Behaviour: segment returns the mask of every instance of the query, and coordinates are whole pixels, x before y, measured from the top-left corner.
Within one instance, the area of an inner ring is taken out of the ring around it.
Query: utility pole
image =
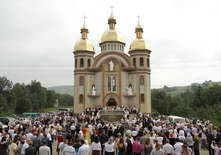
[[[187,87],[187,94],[186,92],[187,102],[187,108],[189,108],[189,91]]]

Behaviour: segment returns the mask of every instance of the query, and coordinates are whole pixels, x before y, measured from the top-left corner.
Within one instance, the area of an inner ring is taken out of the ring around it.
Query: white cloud
[[[137,24],[137,14],[141,15],[140,21],[144,31],[143,37],[149,42],[152,51],[151,56],[151,65],[152,73],[151,75],[152,87],[161,87],[164,85],[174,86],[175,85],[187,85],[193,82],[202,82],[209,79],[219,81],[220,73],[221,48],[220,44],[221,40],[221,23],[219,19],[221,15],[221,1],[202,1],[196,0],[192,1],[180,0],[172,0],[166,1],[162,0],[156,1],[136,0],[138,1],[124,0],[96,0],[74,1],[70,0],[62,1],[57,0],[21,1],[22,0],[15,1],[9,0],[0,2],[0,18],[1,22],[0,29],[0,39],[1,43],[0,50],[0,76],[5,76],[14,82],[29,83],[35,79],[41,82],[44,86],[63,85],[73,85],[73,49],[75,42],[81,37],[80,30],[83,24],[83,15],[88,16],[86,23],[89,29],[89,38],[95,46],[96,54],[100,54],[100,49],[99,44],[101,36],[108,27],[107,20],[111,11],[110,6],[114,5],[114,14],[117,19],[117,23],[116,28],[123,34],[126,44],[125,49],[129,49],[130,44],[135,37],[134,30]]]

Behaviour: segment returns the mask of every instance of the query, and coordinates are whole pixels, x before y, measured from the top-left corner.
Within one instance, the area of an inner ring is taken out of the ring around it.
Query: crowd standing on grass
[[[86,155],[90,154],[95,155],[173,155],[200,155],[200,149],[207,149],[209,155],[221,155],[221,126],[213,126],[212,122],[208,120],[203,122],[201,119],[194,119],[190,122],[187,118],[187,123],[183,124],[180,122],[170,122],[163,114],[155,118],[146,113],[142,113],[135,107],[103,107],[87,108],[82,114],[76,114],[63,112],[59,114],[45,115],[35,119],[23,120],[15,121],[8,124],[9,129],[6,132],[0,123],[0,155],[52,155],[54,149],[58,155]],[[125,111],[128,117],[126,117],[114,122],[109,122],[104,120],[100,120],[97,114],[99,110],[115,110],[117,109],[121,109]],[[134,117],[129,117],[130,113]],[[51,146],[57,146],[54,148]],[[57,145],[52,145],[53,143]]]

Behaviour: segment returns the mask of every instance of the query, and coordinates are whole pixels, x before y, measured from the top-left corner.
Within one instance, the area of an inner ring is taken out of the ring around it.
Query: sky
[[[32,80],[40,81],[42,86],[46,87],[70,85],[74,85],[74,58],[73,51],[75,43],[81,38],[80,30],[84,23],[84,14],[86,17],[86,24],[89,30],[88,37],[94,45],[96,55],[100,54],[100,49],[99,45],[102,34],[108,29],[108,19],[111,13],[111,6],[114,6],[113,13],[117,21],[116,27],[122,34],[126,43],[125,52],[127,54],[131,43],[135,37],[135,28],[138,22],[137,16],[140,15],[140,23],[144,30],[143,37],[149,42],[151,50],[150,64],[151,66],[151,88],[160,88],[166,85],[170,87],[175,86],[185,86],[197,82],[201,83],[210,80],[215,81],[220,81],[221,71],[221,0],[213,0],[209,1],[203,0],[139,0],[134,1],[130,0],[59,0],[0,0],[0,76],[5,76],[14,83],[19,83],[30,84]]]

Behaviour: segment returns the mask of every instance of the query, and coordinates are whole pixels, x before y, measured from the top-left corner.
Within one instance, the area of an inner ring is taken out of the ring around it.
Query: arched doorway
[[[108,103],[107,101],[107,106],[117,106],[117,103],[115,99],[113,98],[109,98]]]

